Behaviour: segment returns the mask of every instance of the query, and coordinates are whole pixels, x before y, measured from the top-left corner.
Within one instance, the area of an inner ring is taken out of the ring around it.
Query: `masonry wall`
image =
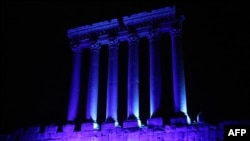
[[[113,129],[99,130],[88,130],[74,131],[75,125],[71,124],[67,124],[62,127],[62,131],[58,131],[59,126],[55,125],[49,125],[45,127],[44,131],[41,131],[41,127],[37,126],[31,127],[25,130],[21,129],[16,131],[11,135],[1,136],[1,140],[12,141],[215,141],[223,137],[219,137],[219,130],[220,130],[217,126],[204,124],[200,125],[176,126],[171,126],[167,125],[163,127],[149,127],[145,126],[138,128],[126,128],[118,127]]]

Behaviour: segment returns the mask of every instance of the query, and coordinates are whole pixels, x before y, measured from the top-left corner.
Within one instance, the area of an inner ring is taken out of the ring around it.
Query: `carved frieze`
[[[176,11],[174,6],[172,7],[166,7],[154,10],[147,12],[143,12],[135,14],[129,16],[125,16],[118,20],[119,19],[113,19],[109,21],[105,21],[91,24],[68,30],[68,37],[70,40],[79,41],[91,38],[94,35],[98,37],[99,36],[106,36],[107,34],[107,41],[110,36],[110,34],[114,34],[114,30],[117,35],[122,34],[123,36],[125,32],[125,34],[130,34],[129,30],[131,26],[135,28],[139,31],[139,29],[151,28],[152,26],[164,24],[164,26],[169,24],[170,25],[173,23],[182,22],[182,20],[177,18],[176,15]],[[121,25],[120,23],[122,23],[122,27]]]
[[[124,24],[127,25],[134,25],[138,23],[143,23],[147,21],[156,21],[158,19],[164,18],[163,17],[167,19],[167,17],[174,17],[176,12],[175,7],[166,7],[164,8],[153,10],[150,12],[144,12],[136,14],[134,14],[130,16],[125,16],[123,19]]]
[[[113,28],[114,27],[118,27],[119,25],[118,21],[117,19],[113,19],[110,21],[106,21],[90,24],[92,25],[87,25],[68,30],[68,37],[71,38],[76,35],[77,35],[77,36],[91,33],[95,32],[102,31]]]

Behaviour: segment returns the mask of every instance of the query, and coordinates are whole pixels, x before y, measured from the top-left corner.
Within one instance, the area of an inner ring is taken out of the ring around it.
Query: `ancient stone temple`
[[[34,141],[109,141],[206,141],[212,141],[223,140],[223,129],[224,125],[236,124],[236,122],[224,122],[217,125],[208,125],[200,116],[197,122],[191,123],[188,115],[185,83],[184,68],[182,45],[182,24],[185,19],[184,15],[178,15],[174,6],[157,9],[147,12],[143,12],[106,21],[91,24],[71,29],[67,32],[74,58],[73,60],[72,77],[68,108],[67,121],[66,125],[60,125],[62,130],[58,131],[59,125],[47,125],[42,131],[40,126],[31,127],[25,130],[20,130],[5,138],[7,140]],[[162,92],[162,87],[165,87],[162,82],[160,58],[159,40],[162,34],[168,35],[171,43],[169,47],[171,50],[171,58],[172,88],[174,114],[170,120],[170,124],[165,124],[163,118],[159,114],[160,103]],[[142,38],[148,41],[149,54],[148,58],[149,68],[149,110],[149,116],[146,124],[142,126],[139,113],[139,62],[139,43]],[[118,100],[119,95],[118,90],[119,81],[118,76],[119,72],[118,68],[119,48],[121,42],[126,42],[128,50],[127,77],[127,91],[126,118],[122,122],[118,120],[118,107],[120,106]],[[108,46],[107,77],[106,97],[101,99],[106,101],[106,118],[103,123],[97,123],[98,105],[98,88],[100,73],[100,50],[104,45]],[[81,82],[82,69],[89,69],[87,90],[86,91],[86,104],[85,117],[83,117],[83,122],[79,131],[75,130],[75,123],[79,110],[79,102],[80,92],[82,88],[80,84]],[[89,62],[89,66],[82,66],[82,55],[87,49],[90,53]]]
[[[68,35],[74,56],[74,62],[72,78],[72,84],[68,112],[68,121],[75,121],[77,114],[79,93],[81,88],[80,86],[81,60],[82,51],[88,47],[90,50],[90,60],[87,97],[86,116],[86,120],[90,121],[82,125],[83,130],[98,129],[97,118],[98,90],[100,50],[103,45],[107,44],[109,49],[108,70],[106,108],[106,122],[102,124],[102,129],[107,129],[119,127],[117,119],[118,95],[118,52],[120,43],[126,41],[128,44],[128,57],[127,92],[127,118],[123,123],[123,128],[137,127],[141,127],[141,122],[139,116],[139,48],[139,42],[141,38],[147,38],[149,45],[149,64],[150,102],[150,116],[147,122],[148,126],[163,126],[163,119],[155,114],[159,111],[162,85],[161,78],[159,37],[166,32],[171,37],[173,84],[174,106],[174,110],[180,117],[171,119],[174,124],[189,124],[190,122],[187,112],[184,72],[181,41],[181,26],[184,19],[184,15],[176,15],[175,7],[168,7],[160,9],[154,10],[150,12],[145,12],[123,17],[121,20],[115,19],[84,26],[68,30]]]

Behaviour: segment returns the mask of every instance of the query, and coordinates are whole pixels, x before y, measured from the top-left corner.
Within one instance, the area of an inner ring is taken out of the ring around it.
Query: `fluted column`
[[[95,122],[97,121],[97,113],[98,99],[98,95],[99,71],[99,65],[100,47],[101,47],[99,43],[98,42],[94,42],[96,43],[91,44],[90,49],[90,65],[88,82],[88,86],[87,101],[86,118],[88,121]]]
[[[80,78],[81,66],[82,48],[79,46],[81,45],[74,45],[73,47],[72,45],[73,57],[73,64],[72,73],[71,82],[70,95],[69,99],[68,110],[67,121],[71,122],[74,121],[75,121],[77,115],[78,107],[79,98],[80,88]]]
[[[159,33],[158,29],[152,29],[154,30],[150,31],[148,36],[149,42],[149,57],[150,75],[150,118],[160,116],[155,114],[159,114],[160,103],[162,88],[161,89],[162,84],[161,79],[161,73],[160,54],[159,37]]]
[[[116,37],[115,39],[111,39],[109,43],[109,51],[108,70],[108,74],[107,91],[107,95],[106,112],[106,121],[113,122],[117,122],[117,116],[118,92],[118,53],[119,41]]]
[[[139,39],[137,35],[135,34],[130,34],[128,38],[128,78],[128,99],[127,107],[128,105],[127,111],[127,115],[128,119],[139,119],[139,85],[139,59],[138,55],[139,49]]]
[[[184,72],[183,53],[181,37],[181,29],[177,28],[173,28],[170,32],[172,48],[172,66],[173,80],[173,84],[174,102],[174,109],[175,113],[182,113],[187,116],[187,109],[186,96],[185,77]]]

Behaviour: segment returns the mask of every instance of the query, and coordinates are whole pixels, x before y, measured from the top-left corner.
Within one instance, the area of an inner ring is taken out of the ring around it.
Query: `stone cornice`
[[[72,29],[70,29],[66,32],[68,33],[68,37],[70,38],[74,36],[81,35],[87,35],[93,33],[102,31],[100,32],[105,33],[106,33],[105,30],[115,28],[113,27],[118,27],[119,25],[118,21],[117,19],[113,19],[110,21],[106,21],[102,22],[94,23],[90,25],[87,25],[79,27]]]
[[[100,22],[91,24],[92,25],[87,25],[68,30],[68,37],[71,43],[72,42],[79,42],[87,40],[94,37],[94,38],[98,38],[98,40],[104,40],[100,42],[103,42],[108,43],[109,37],[113,34],[115,33],[120,40],[121,41],[125,40],[129,33],[129,28],[132,27],[136,29],[138,34],[140,37],[149,35],[148,34],[148,30],[155,26],[157,26],[162,29],[161,31],[168,32],[171,27],[175,24],[180,24],[181,20],[177,17],[176,16],[176,10],[174,6],[172,7],[166,7],[150,11],[151,12],[142,12],[140,13],[122,17],[122,19],[118,21],[118,19],[113,19],[109,21]]]
[[[124,25],[130,26],[131,25],[138,25],[149,22],[150,21],[156,21],[160,22],[161,21],[165,21],[169,20],[174,19],[176,12],[174,5],[173,7],[167,7],[159,9],[153,10],[150,12],[143,12],[136,14],[130,15],[132,16],[127,16],[123,17],[123,21]]]

